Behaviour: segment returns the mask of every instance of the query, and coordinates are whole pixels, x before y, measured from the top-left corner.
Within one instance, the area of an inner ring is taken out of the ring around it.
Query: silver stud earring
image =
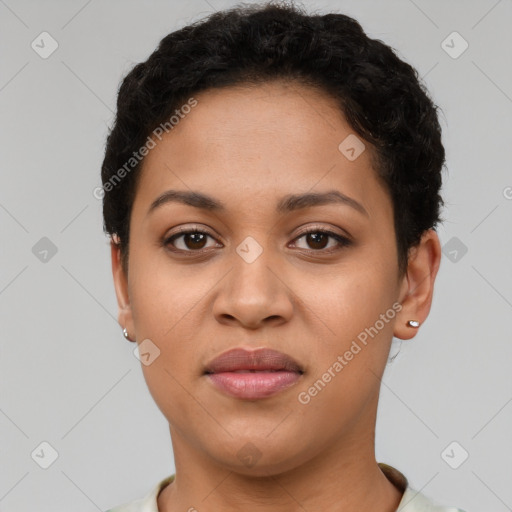
[[[407,325],[414,328],[418,328],[420,326],[420,322],[415,320],[409,320],[407,323]]]
[[[128,332],[126,328],[123,328],[123,334],[126,339],[130,339],[129,338]]]

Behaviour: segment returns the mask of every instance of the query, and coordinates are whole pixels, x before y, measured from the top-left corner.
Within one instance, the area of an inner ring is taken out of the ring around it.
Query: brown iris
[[[184,240],[185,245],[190,249],[202,249],[204,246],[208,235],[204,233],[198,232],[188,233],[182,235]],[[192,245],[187,244],[187,239],[192,241]]]
[[[310,241],[313,240],[313,248],[316,249],[324,249],[327,244],[329,237],[327,234],[321,233],[309,233],[306,235],[308,244],[309,246]],[[321,247],[317,246],[321,244]],[[326,243],[321,243],[324,242]]]

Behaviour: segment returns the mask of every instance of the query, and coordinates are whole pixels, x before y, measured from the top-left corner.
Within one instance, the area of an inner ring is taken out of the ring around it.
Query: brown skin
[[[196,509],[201,512],[234,511],[287,512],[321,510],[325,512],[367,510],[395,512],[403,494],[386,479],[375,461],[374,442],[380,380],[386,365],[392,338],[411,339],[418,330],[406,325],[411,318],[423,322],[428,315],[441,254],[439,239],[434,230],[425,232],[420,244],[412,250],[406,275],[399,277],[391,198],[371,166],[370,145],[356,160],[350,161],[337,150],[340,142],[353,132],[333,100],[319,90],[295,84],[277,82],[251,87],[236,87],[205,91],[195,96],[199,104],[146,156],[131,215],[128,275],[122,270],[119,249],[112,243],[112,265],[119,310],[119,322],[138,343],[148,338],[161,350],[160,356],[142,370],[153,399],[169,422],[177,477],[157,498],[160,512]],[[229,397],[218,391],[203,374],[205,365],[224,351],[238,346],[274,348],[291,356],[306,369],[297,384],[269,398],[248,401]],[[365,328],[371,326],[397,301],[403,308],[306,406],[296,398],[324,374]],[[367,216],[344,204],[328,204],[277,215],[275,205],[284,195],[335,189],[363,204]],[[166,203],[148,214],[149,205],[168,189],[203,192],[226,205],[226,212],[213,212],[178,203]],[[162,242],[181,228],[201,227],[209,232],[207,239],[182,236],[173,242],[175,250],[196,251],[192,257],[177,254]],[[235,249],[249,235],[261,245],[263,253],[249,265]],[[353,244],[341,248],[333,237],[322,241],[301,234],[309,227],[351,237]],[[255,466],[247,468],[236,455],[250,441],[261,454]]]

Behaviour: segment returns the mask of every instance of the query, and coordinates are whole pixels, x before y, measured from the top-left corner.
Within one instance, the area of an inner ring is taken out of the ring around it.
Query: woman
[[[438,507],[426,496],[413,490],[400,470],[375,461],[374,440],[379,391],[393,336],[405,340],[413,338],[428,315],[441,254],[436,228],[442,203],[440,192],[445,155],[435,106],[418,79],[417,72],[380,41],[369,39],[355,20],[341,14],[311,15],[283,3],[225,10],[166,36],[146,62],[136,65],[120,86],[115,124],[108,138],[102,170],[105,230],[111,236],[112,264],[121,327],[127,339],[136,342],[147,386],[169,424],[177,472],[158,483],[143,499],[110,510],[114,512],[235,511],[455,511],[459,509]]]

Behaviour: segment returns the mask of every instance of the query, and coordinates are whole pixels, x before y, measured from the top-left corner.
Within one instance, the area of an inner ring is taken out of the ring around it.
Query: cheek
[[[308,416],[315,410],[319,428],[326,417],[350,418],[357,417],[367,405],[368,400],[377,396],[380,385],[379,379],[385,367],[392,337],[395,312],[386,294],[381,294],[372,286],[364,286],[360,281],[353,287],[340,281],[331,285],[314,304],[314,311],[328,327],[321,330],[329,335],[315,337],[315,342],[303,347],[311,355],[309,373],[303,384],[298,391],[297,401],[306,408]],[[323,323],[316,321],[319,326]]]
[[[339,270],[328,279],[323,279],[323,286],[318,287],[318,280],[314,283],[303,282],[300,295],[311,310],[310,326],[314,326],[316,343],[303,347],[316,357],[315,372],[319,372],[317,378],[334,365],[340,355],[347,361],[343,363],[344,382],[352,382],[356,385],[359,372],[368,373],[369,369],[378,374],[386,361],[392,337],[396,311],[392,307],[396,299],[395,289],[393,285],[393,273],[383,267],[387,264],[385,258],[361,259],[361,263]]]
[[[155,284],[154,293],[144,302],[143,298],[137,302],[137,316],[135,320],[140,339],[150,338],[156,348],[158,356],[148,365],[142,364],[142,371],[149,391],[158,407],[171,424],[184,418],[190,421],[197,419],[200,423],[204,423],[205,418],[201,416],[201,411],[196,402],[191,399],[191,393],[202,368],[197,347],[197,333],[198,327],[194,314],[197,314],[197,300],[191,300],[195,297],[185,297],[181,294],[171,294],[159,284]],[[148,289],[153,283],[147,283]]]
[[[138,340],[151,340],[151,347],[158,355],[150,365],[141,365],[149,389],[159,407],[166,407],[166,404],[175,404],[180,395],[180,383],[185,384],[185,380],[199,372],[200,368],[196,343],[198,328],[197,316],[204,313],[205,302],[200,300],[211,287],[207,280],[199,279],[197,271],[195,278],[179,272],[176,266],[172,268],[161,256],[145,260],[143,251],[134,251],[132,262],[134,271],[130,278],[132,312]],[[186,406],[187,401],[183,400],[182,406]]]
[[[169,258],[162,249],[149,248],[151,249],[138,248],[130,255],[133,272],[129,275],[130,287],[130,298],[133,316],[139,337],[153,337],[164,342],[171,337],[176,329],[187,322],[187,318],[196,315],[198,310],[201,306],[201,300],[208,292],[212,285],[207,276],[192,264],[184,265],[171,264]]]
[[[384,270],[377,261],[366,261],[338,269],[329,276],[324,276],[321,281],[315,280],[311,281],[302,279],[300,297],[315,313],[324,323],[326,327],[325,331],[330,334],[329,338],[346,338],[357,334],[358,330],[368,326],[368,321],[372,323],[391,306],[395,291],[389,286],[391,281],[387,278]]]

